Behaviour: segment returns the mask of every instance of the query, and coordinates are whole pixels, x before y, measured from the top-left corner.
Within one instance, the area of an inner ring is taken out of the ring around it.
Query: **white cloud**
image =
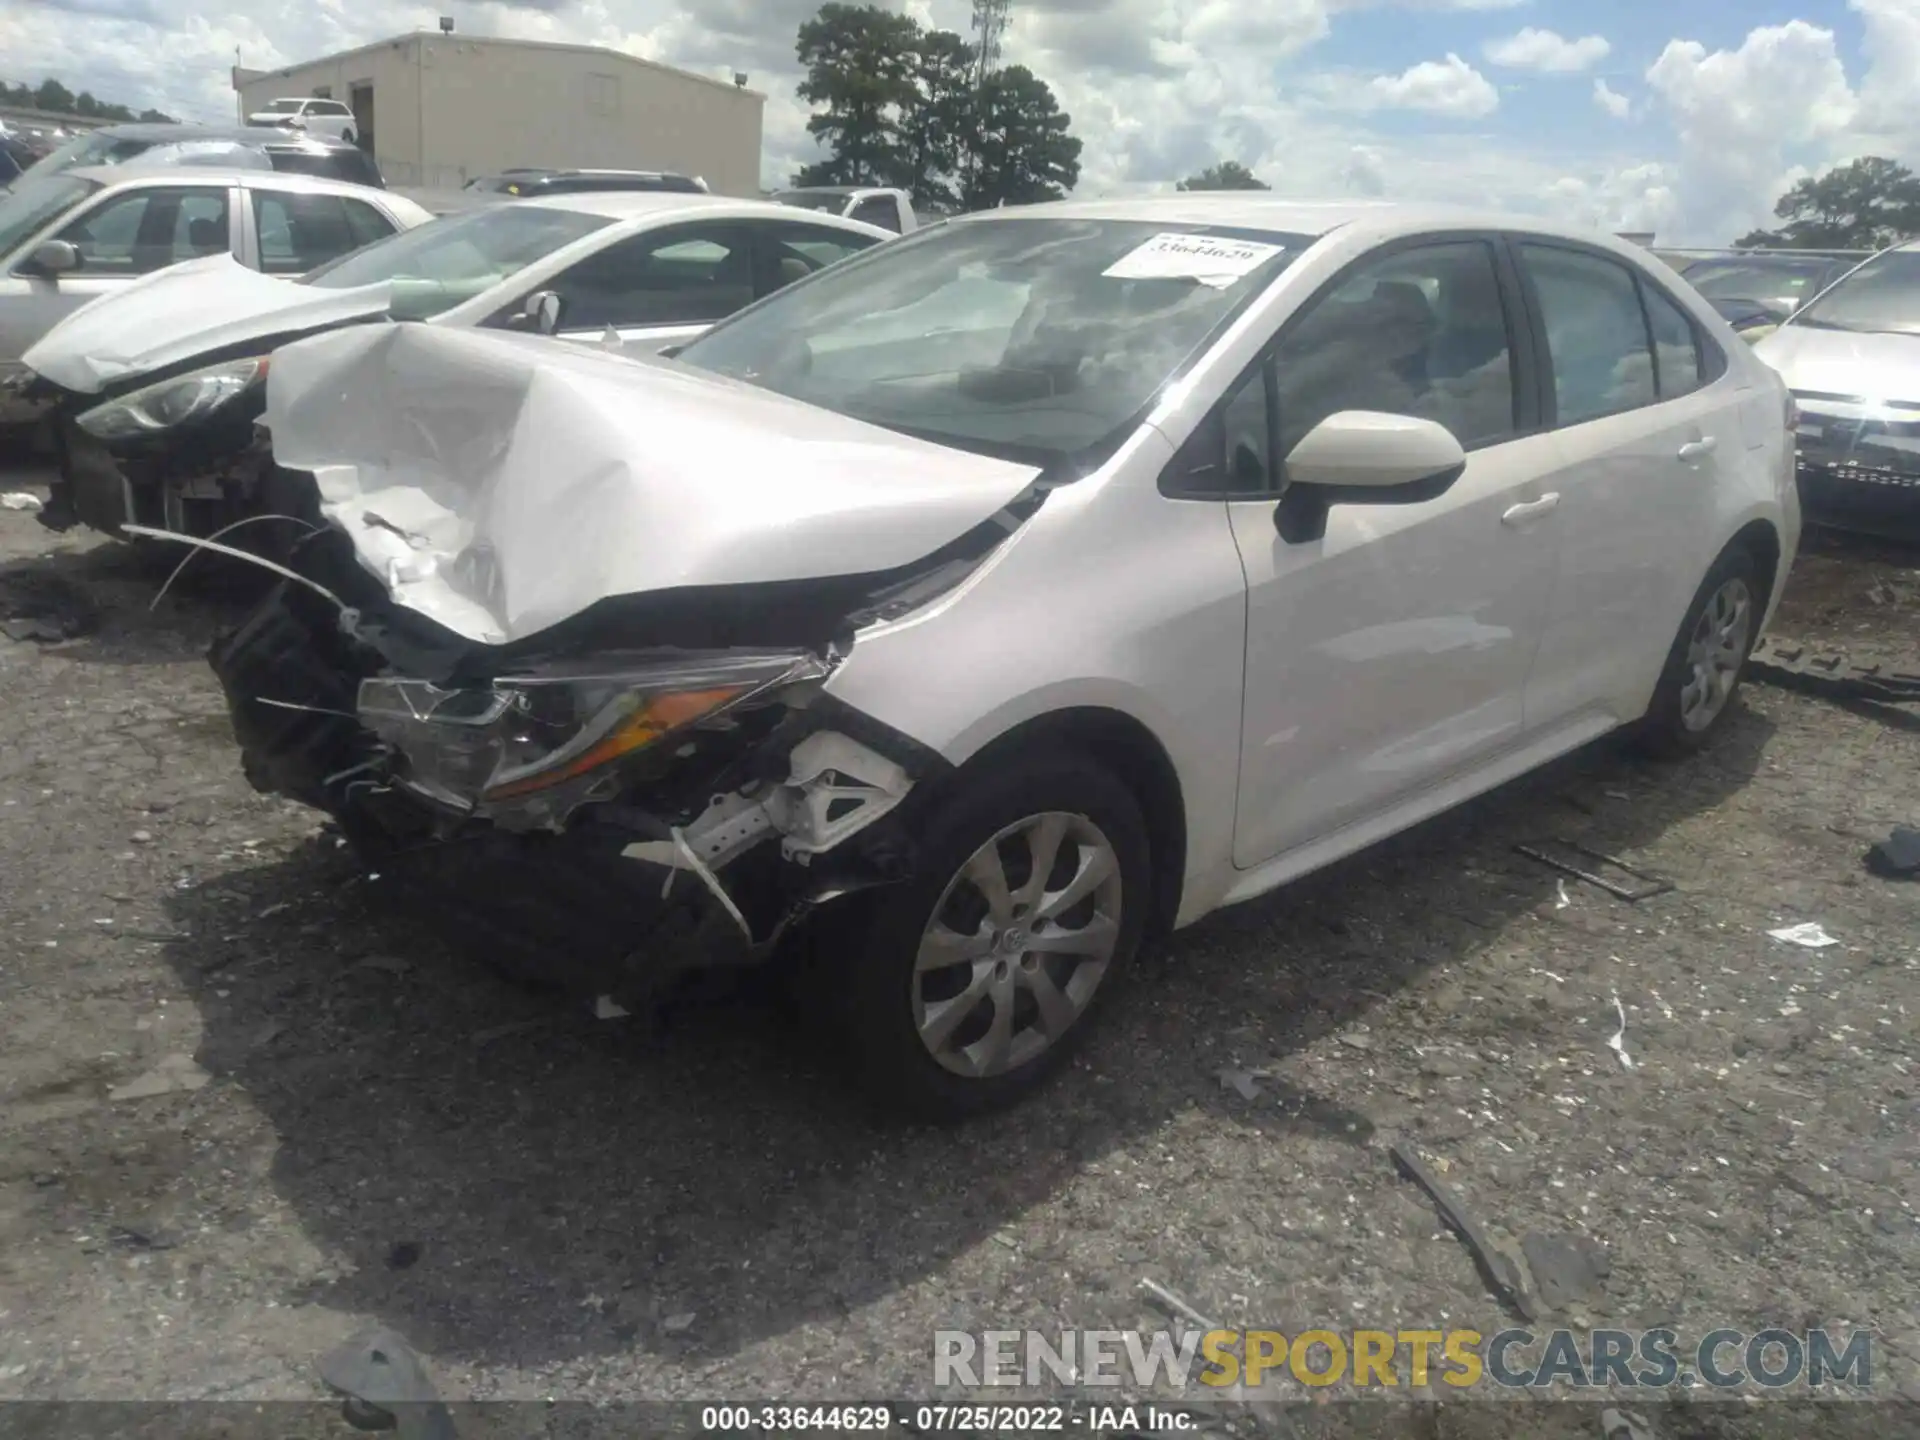
[[[1457,54],[1449,53],[1443,61],[1420,62],[1398,75],[1377,76],[1368,82],[1362,98],[1370,107],[1410,109],[1451,118],[1482,118],[1497,110],[1500,98],[1492,83]]]
[[[1676,219],[1690,231],[1708,228],[1728,239],[1770,218],[1782,175],[1793,165],[1826,154],[1842,142],[1860,109],[1829,31],[1798,20],[1753,30],[1737,49],[1710,52],[1698,42],[1674,40],[1647,71],[1646,79],[1658,112],[1670,122],[1675,136],[1681,203]]]
[[[1611,43],[1600,35],[1590,35],[1575,39],[1566,38],[1551,30],[1527,27],[1508,37],[1488,43],[1484,52],[1494,64],[1512,68],[1530,69],[1546,73],[1573,73],[1588,69],[1611,53]]]
[[[1861,63],[1850,76],[1832,31],[1803,21],[1763,27],[1717,50],[1680,34],[1645,73],[1644,92],[1610,74],[1590,90],[1541,88],[1564,117],[1537,137],[1500,115],[1500,89],[1464,58],[1488,27],[1518,28],[1524,0],[1016,0],[1005,52],[1050,82],[1083,141],[1082,194],[1155,190],[1222,158],[1245,162],[1285,196],[1385,195],[1534,210],[1618,229],[1656,229],[1667,243],[1719,243],[1767,219],[1785,181],[1863,153],[1920,156],[1920,110],[1909,98],[1920,63],[1920,0],[1809,0],[1800,10],[1861,27]],[[234,116],[228,66],[275,67],[422,27],[451,7],[462,30],[604,44],[717,76],[741,69],[767,97],[763,178],[781,182],[816,152],[795,93],[794,33],[820,0],[514,0],[178,0],[0,0],[0,69],[12,80],[53,77],[103,98],[213,121]],[[1341,27],[1374,27],[1416,9],[1424,27],[1455,38],[1453,52],[1396,74],[1343,74],[1318,61],[1318,45]],[[1527,27],[1488,48],[1491,62],[1553,73],[1592,72],[1608,42]],[[884,0],[890,7],[965,33],[970,0]],[[1589,103],[1604,115],[1638,120],[1632,128],[1586,123]],[[1389,117],[1400,110],[1456,122],[1424,128]],[[1472,145],[1462,144],[1460,122],[1473,122]]]

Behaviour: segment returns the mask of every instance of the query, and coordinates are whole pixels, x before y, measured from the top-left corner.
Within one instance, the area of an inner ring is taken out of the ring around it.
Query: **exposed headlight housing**
[[[679,731],[724,721],[728,713],[777,688],[825,676],[829,666],[802,652],[658,653],[560,663],[479,687],[449,688],[420,680],[385,676],[362,681],[356,709],[363,724],[405,757],[404,782],[441,803],[520,827],[560,825],[578,805],[617,794],[622,763]]]
[[[153,436],[209,414],[264,380],[269,368],[269,357],[262,356],[227,362],[151,384],[81,413],[75,422],[95,437],[108,441]]]

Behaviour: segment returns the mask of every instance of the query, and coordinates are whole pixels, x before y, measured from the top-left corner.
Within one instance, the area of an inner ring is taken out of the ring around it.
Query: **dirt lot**
[[[1149,1276],[1226,1325],[1502,1328],[1511,1323],[1429,1201],[1388,1162],[1388,1141],[1406,1137],[1499,1229],[1589,1235],[1611,1247],[1606,1291],[1572,1309],[1574,1324],[1873,1328],[1881,1338],[1876,1390],[1920,1389],[1920,887],[1868,876],[1861,854],[1894,823],[1920,821],[1920,713],[1850,708],[1753,684],[1723,743],[1696,763],[1654,768],[1605,745],[1265,901],[1214,917],[1153,954],[1079,1067],[1017,1113],[952,1131],[898,1131],[870,1123],[780,1008],[754,993],[679,1010],[662,1025],[597,1021],[493,979],[436,941],[431,925],[354,868],[311,813],[255,795],[242,779],[203,649],[222,611],[206,593],[147,609],[156,576],[123,549],[48,535],[25,513],[0,513],[0,577],[56,577],[99,604],[99,629],[61,644],[0,641],[0,1396],[23,1398],[311,1398],[319,1353],[370,1320],[393,1325],[427,1356],[443,1394],[465,1398],[882,1397],[927,1394],[933,1329],[1160,1326],[1137,1286]],[[1892,556],[1833,548],[1804,559],[1777,630],[1920,670],[1920,571]],[[1632,905],[1515,854],[1514,843],[1569,836],[1673,880],[1674,891]],[[1367,1434],[1501,1434],[1486,1406],[1462,1403]],[[1765,931],[1818,920],[1842,943],[1804,950]],[[1250,1100],[1219,1076],[1230,1067],[1264,1072]]]

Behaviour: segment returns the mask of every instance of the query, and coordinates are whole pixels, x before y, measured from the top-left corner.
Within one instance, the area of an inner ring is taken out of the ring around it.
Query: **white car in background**
[[[278,463],[312,479],[325,529],[295,559],[309,585],[286,584],[214,652],[252,782],[330,811],[376,869],[428,887],[547,977],[630,1006],[689,967],[768,956],[795,930],[814,937],[800,975],[832,1030],[807,1048],[856,1059],[877,1097],[945,1117],[1010,1101],[1067,1055],[1146,937],[1264,893],[1624,726],[1661,754],[1691,752],[1724,725],[1750,649],[1781,593],[1800,539],[1787,390],[1699,296],[1615,238],[1493,215],[1193,195],[985,211],[900,239],[781,290],[663,360],[443,327],[358,327],[277,351],[266,408]]]
[[[63,319],[91,303],[137,287],[144,278],[183,262],[224,256],[214,268],[286,274],[308,269],[432,219],[430,211],[392,192],[305,175],[215,166],[141,166],[137,160],[127,165],[77,168],[25,178],[0,200],[0,383],[0,421],[29,421],[39,409],[16,388],[28,380],[23,355]]]
[[[588,342],[615,341],[649,353],[683,340],[782,286],[891,237],[876,227],[763,202],[672,192],[598,192],[509,201],[474,195],[468,208],[315,268],[256,274],[223,260],[171,271],[77,316],[45,337],[23,360],[35,384],[52,398],[63,475],[40,519],[54,529],[78,522],[113,535],[128,521],[206,536],[251,513],[263,478],[254,426],[263,406],[269,352],[289,339],[338,326],[388,319],[547,333]]]
[[[1920,540],[1920,242],[1908,242],[1879,252],[1797,309],[1784,323],[1754,343],[1755,353],[1781,374],[1798,405],[1798,458],[1801,499],[1808,520],[1822,525],[1910,542]]]
[[[260,110],[248,115],[247,123],[252,126],[277,126],[353,143],[358,139],[354,113],[345,103],[333,99],[308,97],[292,97],[273,100]]]

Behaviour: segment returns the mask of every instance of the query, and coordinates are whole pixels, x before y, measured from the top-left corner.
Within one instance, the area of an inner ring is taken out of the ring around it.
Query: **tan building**
[[[751,197],[759,194],[764,94],[601,47],[418,32],[272,72],[234,68],[233,81],[241,120],[279,97],[316,96],[345,101],[355,113],[358,141],[373,152],[390,185],[454,189],[477,176],[515,167],[593,167],[668,170],[701,177],[715,193]]]

